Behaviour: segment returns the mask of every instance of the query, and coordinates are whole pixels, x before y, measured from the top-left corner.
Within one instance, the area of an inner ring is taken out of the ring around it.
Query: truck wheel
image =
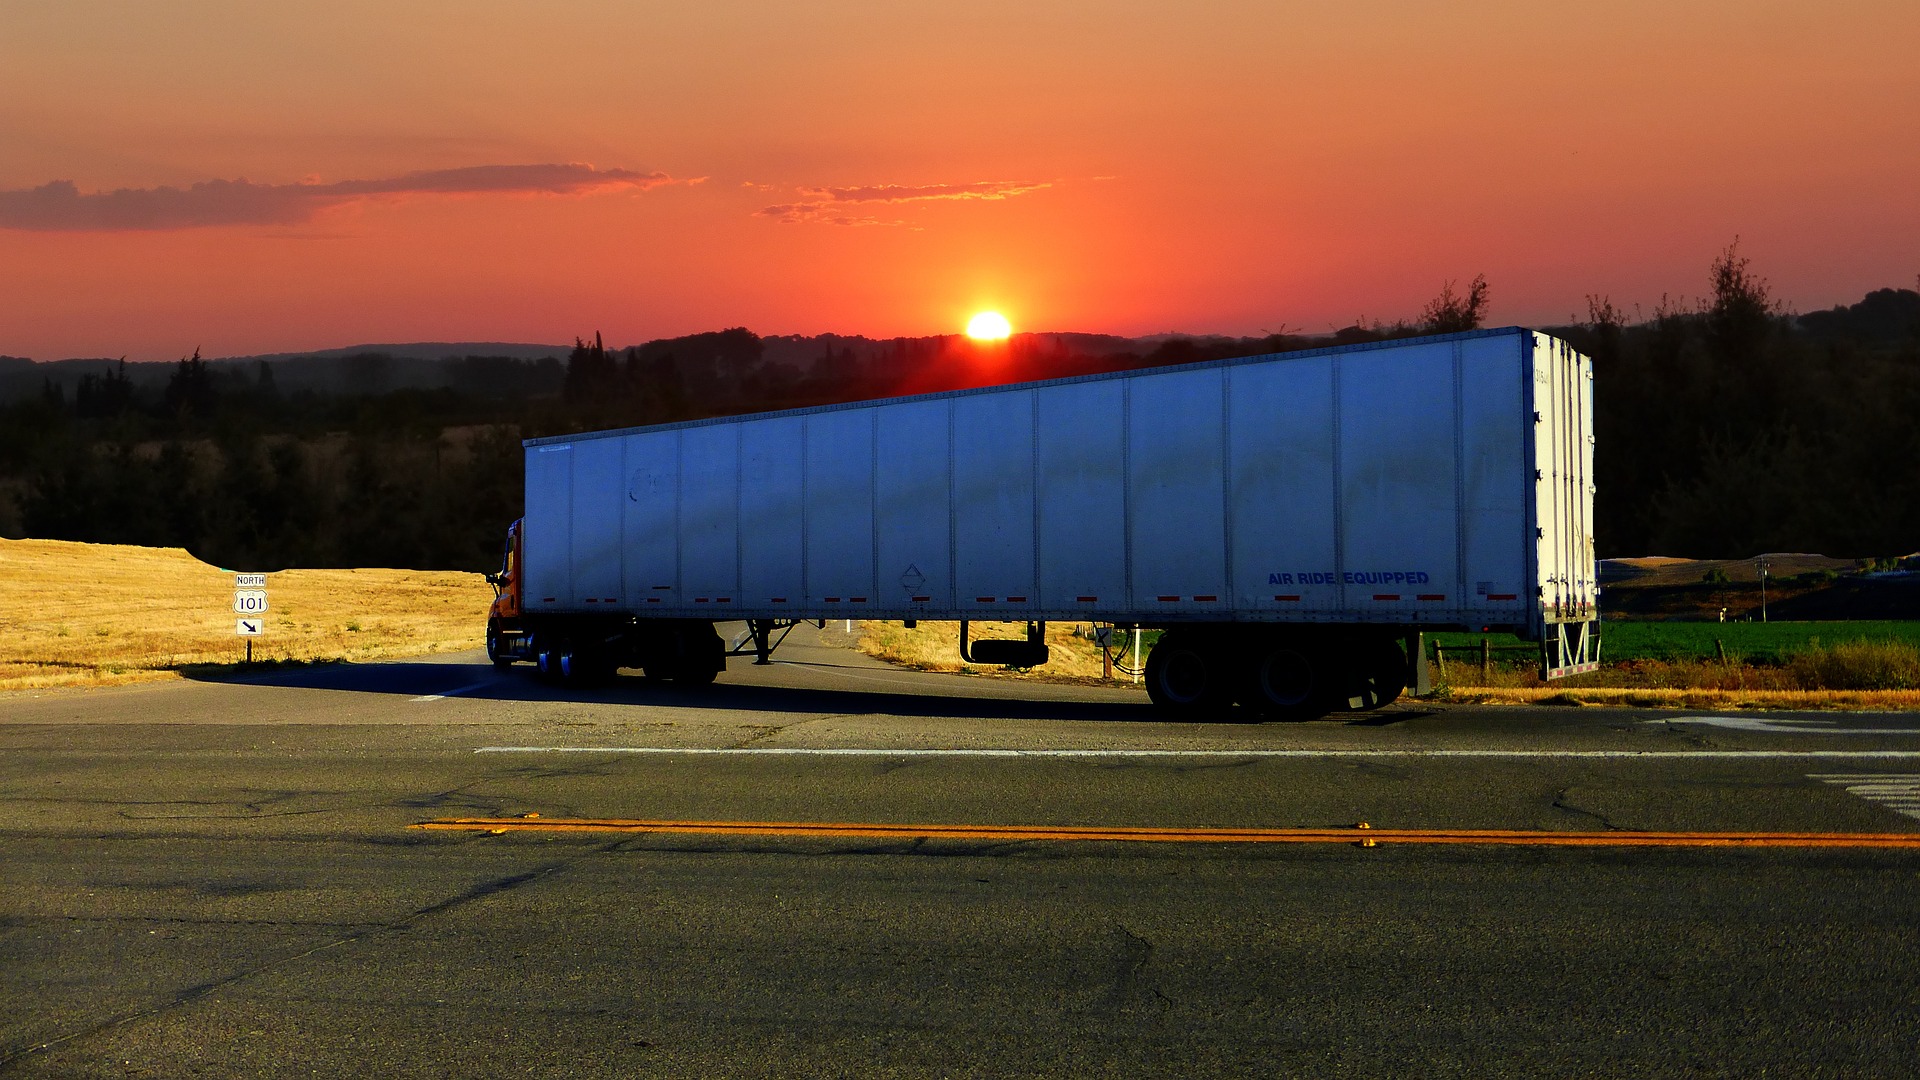
[[[1242,675],[1242,683],[1237,698],[1242,705],[1265,718],[1286,721],[1314,720],[1328,712],[1328,663],[1325,655],[1290,642],[1267,642],[1254,648]]]
[[[511,666],[513,659],[502,654],[499,631],[497,625],[490,623],[488,627],[486,638],[486,652],[491,663],[498,670],[504,670]]]
[[[1182,719],[1224,719],[1220,714],[1232,702],[1232,692],[1227,680],[1224,659],[1219,650],[1207,648],[1204,641],[1176,633],[1164,634],[1149,655],[1144,677],[1150,699],[1161,711]]]

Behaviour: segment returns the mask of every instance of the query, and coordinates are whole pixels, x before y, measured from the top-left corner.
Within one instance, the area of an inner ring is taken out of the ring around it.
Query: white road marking
[[[1742,716],[1691,716],[1645,720],[1644,724],[1701,724],[1734,730],[1778,734],[1847,735],[1920,735],[1920,728],[1843,728],[1836,726],[1837,721],[1812,719],[1794,719]]]
[[[458,696],[491,686],[491,682],[482,682],[450,690],[442,693],[426,695],[410,699],[411,703],[422,703],[442,700],[446,698]]]
[[[1811,774],[1809,778],[1844,787],[1848,793],[1883,805],[1905,816],[1920,819],[1920,774]]]
[[[795,748],[763,747],[739,748],[591,746],[485,746],[473,751],[480,754],[534,754],[567,753],[650,755],[981,758],[1299,758],[1418,758],[1571,759],[1920,759],[1920,750],[1804,751],[1760,750],[1745,751],[1524,750],[1466,749],[1396,750],[1285,749],[1211,750],[851,748]]]

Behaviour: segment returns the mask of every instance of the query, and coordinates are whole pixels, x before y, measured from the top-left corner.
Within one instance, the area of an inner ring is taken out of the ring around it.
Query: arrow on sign
[[[240,636],[261,636],[264,632],[264,619],[255,619],[242,618],[237,620],[236,629],[236,634]]]

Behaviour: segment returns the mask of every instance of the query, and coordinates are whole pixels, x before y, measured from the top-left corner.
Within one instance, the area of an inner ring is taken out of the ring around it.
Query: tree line
[[[974,386],[1202,361],[1477,328],[1488,314],[1488,284],[1480,276],[1458,292],[1450,281],[1415,320],[1353,325],[1329,337],[1282,333],[1259,338],[1169,338],[1148,343],[1086,335],[1026,335],[985,345],[961,337],[764,339],[741,327],[609,350],[599,338],[577,340],[566,358],[448,357],[440,385],[388,388],[383,356],[346,357],[342,389],[279,389],[273,364],[209,364],[196,353],[170,365],[163,382],[110,365],[0,407],[0,535],[183,547],[215,565],[257,571],[293,566],[391,566],[479,570],[495,567],[504,526],[523,506],[520,439]],[[1594,358],[1598,545],[1602,557],[1655,553],[1717,559],[1794,549],[1852,556],[1906,554],[1920,541],[1920,291],[1883,288],[1854,305],[1793,317],[1734,245],[1712,260],[1701,300],[1663,299],[1649,316],[1626,315],[1604,297],[1589,297],[1586,321],[1550,329]]]

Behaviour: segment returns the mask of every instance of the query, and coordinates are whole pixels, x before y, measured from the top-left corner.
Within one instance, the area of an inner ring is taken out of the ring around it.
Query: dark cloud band
[[[646,189],[678,182],[665,173],[596,168],[583,164],[486,165],[420,172],[387,179],[349,180],[323,184],[255,184],[245,180],[212,180],[185,187],[128,188],[83,194],[71,181],[54,181],[36,188],[0,191],[0,228],[40,231],[147,231],[242,225],[284,225],[304,223],[329,207],[372,198],[485,194],[578,194],[611,189]]]

